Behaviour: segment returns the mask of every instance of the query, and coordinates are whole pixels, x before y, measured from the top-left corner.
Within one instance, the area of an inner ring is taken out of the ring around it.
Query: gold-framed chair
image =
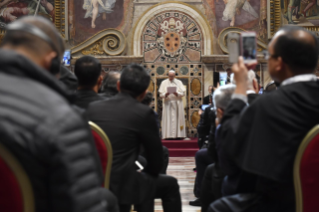
[[[95,143],[100,159],[102,166],[104,177],[104,187],[108,189],[109,189],[110,177],[112,164],[113,156],[112,146],[110,141],[108,137],[102,129],[96,124],[90,121],[89,122],[89,123],[92,133]]]
[[[309,131],[303,140],[299,147],[295,158],[293,174],[295,191],[296,201],[296,212],[311,212],[316,211],[319,207],[319,167],[319,123]]]
[[[0,194],[0,211],[21,212],[35,212],[35,206],[34,195],[31,183],[27,174],[14,155],[2,144],[0,144],[0,187],[1,185]]]

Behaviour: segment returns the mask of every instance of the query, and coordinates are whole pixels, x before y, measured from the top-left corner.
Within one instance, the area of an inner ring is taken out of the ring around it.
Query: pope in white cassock
[[[162,82],[159,89],[160,97],[163,98],[163,102],[162,125],[162,139],[171,138],[185,138],[186,136],[185,124],[184,109],[182,98],[185,94],[186,90],[183,84],[179,79],[175,79],[175,70],[170,70],[168,76],[170,77]]]

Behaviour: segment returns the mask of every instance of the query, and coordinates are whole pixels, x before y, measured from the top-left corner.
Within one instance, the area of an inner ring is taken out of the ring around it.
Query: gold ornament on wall
[[[122,54],[126,47],[126,39],[123,33],[115,29],[106,29],[96,34],[90,38],[80,44],[76,46],[71,49],[72,54],[73,58],[80,57],[83,55],[102,56],[114,56]]]
[[[82,53],[84,55],[102,55],[105,53],[101,50],[102,44],[102,42],[96,42],[98,43],[94,44],[94,46],[88,50],[83,50]]]

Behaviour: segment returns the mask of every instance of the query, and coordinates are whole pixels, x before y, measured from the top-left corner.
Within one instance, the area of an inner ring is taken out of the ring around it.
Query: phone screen
[[[263,92],[264,90],[262,86],[259,91],[259,94],[263,94]]]
[[[220,77],[219,82],[220,86],[226,85],[227,81],[227,72],[220,72],[219,75],[219,79]]]
[[[66,50],[64,53],[63,57],[63,61],[62,61],[65,66],[70,66],[71,58],[71,51],[70,50]]]
[[[201,110],[205,111],[206,108],[210,106],[209,104],[204,104],[201,106]]]
[[[256,37],[254,36],[242,36],[242,55],[245,61],[246,60],[256,60],[257,58],[256,40]]]

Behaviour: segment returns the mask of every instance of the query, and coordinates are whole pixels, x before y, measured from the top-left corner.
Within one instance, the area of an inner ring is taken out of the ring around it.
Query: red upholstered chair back
[[[105,133],[99,126],[92,122],[88,122],[91,128],[92,134],[94,138],[95,143],[100,159],[102,165],[102,169],[104,174],[104,187],[109,189],[109,185],[111,170],[113,155],[111,143],[109,139]]]
[[[34,205],[34,197],[32,187],[28,177],[22,167],[14,156],[0,143],[0,211],[7,212],[35,212]]]
[[[294,181],[296,197],[296,212],[311,212],[319,210],[319,125],[316,125],[306,136],[300,145],[295,159],[294,166]]]

